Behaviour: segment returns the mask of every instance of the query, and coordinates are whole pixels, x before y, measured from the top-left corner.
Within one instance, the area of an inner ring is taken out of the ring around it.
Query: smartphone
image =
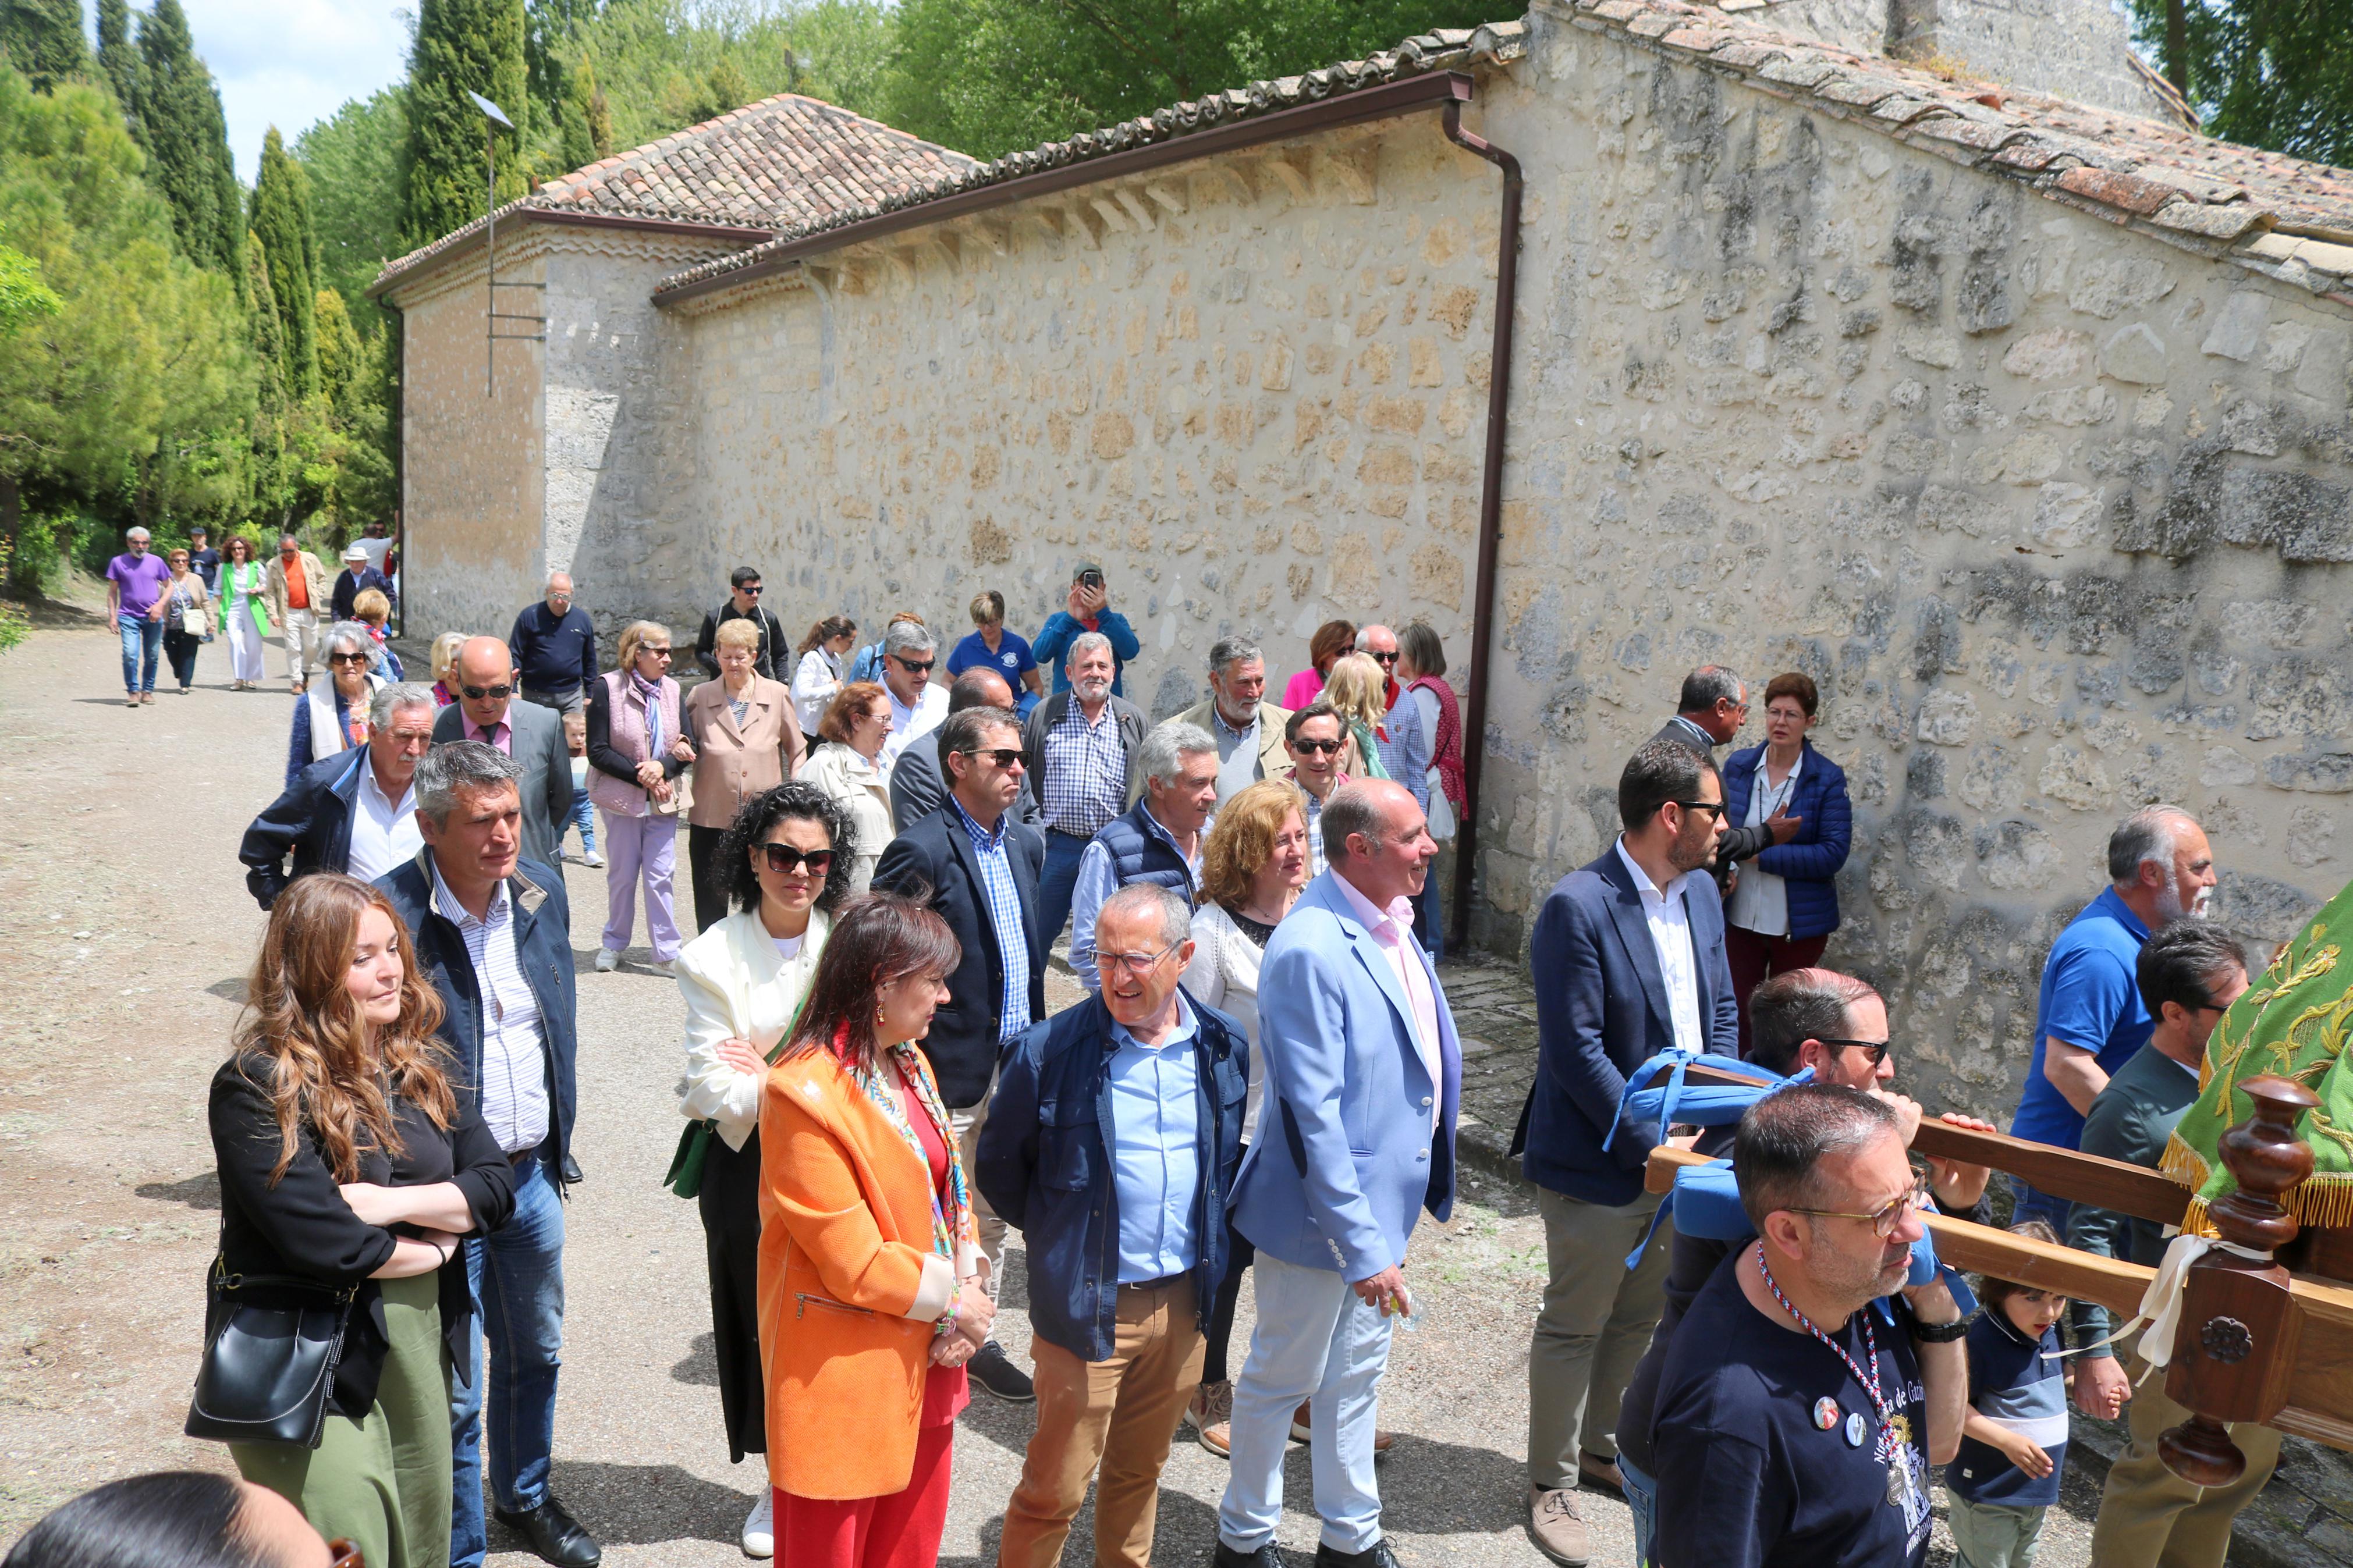
[[[1102,590],[1104,584],[1104,580],[1101,571],[1089,570],[1081,574],[1079,581],[1082,586],[1090,590]]]

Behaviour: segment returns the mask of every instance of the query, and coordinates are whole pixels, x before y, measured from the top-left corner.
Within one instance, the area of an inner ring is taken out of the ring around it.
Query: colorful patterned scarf
[[[959,1243],[972,1240],[973,1233],[965,1174],[948,1112],[939,1097],[922,1053],[913,1042],[903,1042],[884,1052],[895,1064],[934,1122],[948,1154],[947,1198],[944,1205],[937,1186],[929,1182],[929,1159],[921,1139],[906,1113],[902,1096],[889,1076],[851,1048],[848,1021],[838,1026],[832,1050],[871,1101],[913,1151],[925,1173],[932,1200],[933,1251],[960,1271]]]
[[[2235,1181],[2218,1158],[2221,1136],[2253,1114],[2253,1102],[2237,1086],[2246,1079],[2268,1074],[2293,1079],[2317,1096],[2321,1103],[2303,1118],[2297,1131],[2315,1153],[2315,1173],[2282,1199],[2288,1211],[2305,1224],[2337,1227],[2353,1224],[2353,1070],[2344,1048],[2353,1031],[2353,963],[2341,962],[2348,936],[2353,934],[2353,885],[2348,885],[2323,908],[2227,1012],[2210,1038],[2200,1076],[2200,1093],[2175,1130],[2163,1156],[2164,1173],[2197,1192],[2183,1229],[2200,1230],[2206,1205],[2234,1188]]]

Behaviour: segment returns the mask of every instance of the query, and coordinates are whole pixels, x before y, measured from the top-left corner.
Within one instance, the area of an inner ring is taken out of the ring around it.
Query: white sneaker
[[[611,973],[617,970],[620,963],[621,955],[617,951],[600,948],[594,961],[594,969],[599,973]]]
[[[607,865],[606,858],[596,851],[590,850],[582,857],[580,863],[586,867],[601,868]]]
[[[646,972],[666,977],[675,978],[675,972],[672,961],[652,961],[642,966]]]
[[[773,1491],[764,1487],[758,1500],[744,1522],[741,1537],[742,1549],[749,1558],[770,1559],[774,1554],[773,1511]]]

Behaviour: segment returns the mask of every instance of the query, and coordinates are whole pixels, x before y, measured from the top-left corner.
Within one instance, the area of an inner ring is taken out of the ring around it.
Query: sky
[[[290,146],[304,128],[331,116],[349,99],[366,97],[405,77],[413,5],[392,0],[184,0],[197,53],[206,62],[221,89],[229,142],[239,175],[248,185],[254,181],[265,132],[274,123]],[[132,0],[134,10],[145,10],[145,0]]]

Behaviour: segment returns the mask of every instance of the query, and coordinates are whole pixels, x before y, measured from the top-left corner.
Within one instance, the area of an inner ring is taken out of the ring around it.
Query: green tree
[[[339,417],[347,416],[355,383],[362,373],[361,360],[364,346],[339,294],[322,288],[313,295],[321,392]]]
[[[138,40],[146,75],[138,112],[153,161],[147,178],[173,206],[174,226],[185,253],[201,265],[233,278],[238,275],[245,223],[240,192],[228,150],[220,97],[208,70],[195,54],[185,12],[178,0],[158,0],[138,26]]]
[[[0,47],[39,91],[49,89],[67,79],[87,71],[90,63],[79,0],[0,0]]]
[[[373,334],[380,315],[364,293],[386,260],[407,250],[402,222],[402,156],[406,139],[406,88],[397,85],[344,104],[332,117],[314,124],[299,137],[292,151],[307,174],[316,244],[318,283],[340,295],[353,321],[365,334]]]
[[[883,118],[900,129],[986,158],[1148,112],[1157,107],[1260,79],[1295,73],[1377,51],[1435,26],[1472,26],[1495,17],[1494,0],[901,0],[896,52]]]
[[[269,265],[264,246],[258,236],[248,233],[243,250],[246,270],[244,295],[248,302],[252,342],[257,357],[257,390],[259,405],[265,413],[281,412],[291,400],[286,372],[287,363],[283,319],[276,300]]]
[[[311,222],[307,177],[301,164],[286,153],[279,131],[272,125],[267,132],[250,207],[250,227],[265,256],[280,326],[285,380],[292,396],[306,399],[319,392],[320,374],[314,312],[319,285],[317,244]]]
[[[404,169],[407,238],[414,244],[425,244],[480,216],[485,202],[484,118],[468,96],[469,91],[489,98],[520,125],[526,119],[522,0],[421,0],[409,79],[408,132]],[[497,199],[501,203],[523,193],[526,181],[516,138],[501,131]]]
[[[140,117],[144,92],[144,64],[135,44],[131,16],[125,0],[97,0],[99,72],[111,87],[132,136],[152,158]]]
[[[41,280],[39,265],[31,258],[7,247],[0,245],[0,339],[32,321],[59,314],[62,301]]]
[[[2339,166],[2353,162],[2353,52],[2346,47],[2352,21],[2342,0],[2131,0],[2138,40],[2155,52],[2165,73],[2200,111],[2207,133]]]

